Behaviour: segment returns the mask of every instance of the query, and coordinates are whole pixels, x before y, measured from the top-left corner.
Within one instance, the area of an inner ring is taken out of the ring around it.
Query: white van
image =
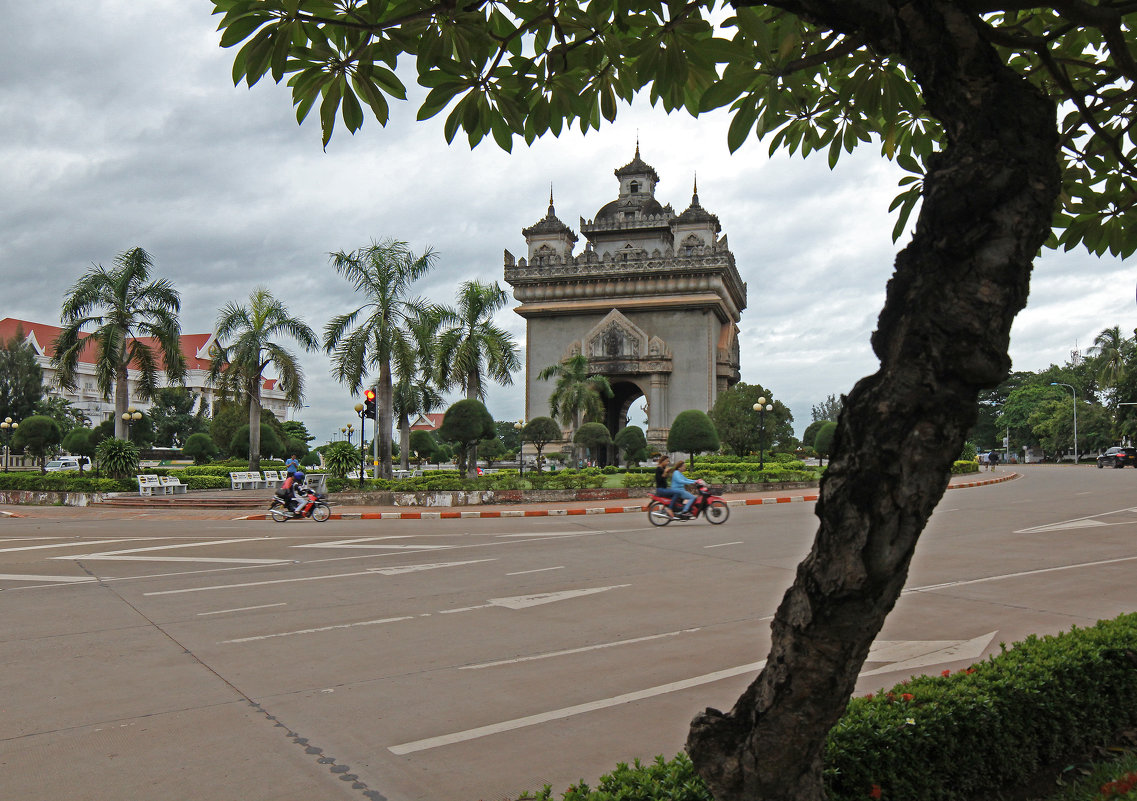
[[[73,471],[79,471],[81,463],[85,469],[89,468],[90,462],[89,457],[61,457],[58,459],[49,461],[45,467],[46,472]]]

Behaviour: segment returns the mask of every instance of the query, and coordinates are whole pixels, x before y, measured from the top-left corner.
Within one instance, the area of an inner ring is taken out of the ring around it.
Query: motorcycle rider
[[[692,505],[696,498],[691,492],[687,491],[686,486],[697,483],[696,480],[686,478],[683,474],[682,471],[685,466],[685,460],[679,460],[672,471],[671,476],[671,488],[675,493],[675,495],[685,501],[684,505],[678,516],[681,519],[688,519],[691,517],[690,510]]]
[[[289,475],[282,484],[276,495],[284,501],[289,513],[295,516],[297,512],[303,497],[301,489],[306,478],[304,471],[297,470]]]
[[[655,489],[654,494],[658,497],[672,501],[677,493],[669,487],[670,478],[668,474],[669,470],[670,459],[668,455],[664,454],[659,456],[655,473]],[[667,509],[671,514],[671,504],[669,503]]]

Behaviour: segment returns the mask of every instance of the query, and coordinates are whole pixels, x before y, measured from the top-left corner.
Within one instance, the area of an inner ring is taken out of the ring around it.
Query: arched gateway
[[[580,229],[588,241],[582,254],[572,255],[578,236],[555,215],[551,193],[547,217],[523,230],[529,255],[517,260],[505,250],[505,277],[521,305],[514,310],[527,320],[525,419],[549,414],[549,400],[556,382],[536,379],[541,370],[579,352],[587,355],[591,372],[606,375],[616,395],[607,401],[605,422],[613,436],[628,423],[629,408],[641,396],[648,398],[648,448],[664,451],[671,420],[684,409],[711,409],[719,393],[739,380],[738,322],[746,303],[746,285],[741,280],[718,219],[700,206],[696,186],[690,206],[680,214],[656,201],[655,190],[660,179],[653,168],[641,159],[638,144],[634,160],[614,172],[619,181],[619,198],[603,206],[592,221],[580,220]]]

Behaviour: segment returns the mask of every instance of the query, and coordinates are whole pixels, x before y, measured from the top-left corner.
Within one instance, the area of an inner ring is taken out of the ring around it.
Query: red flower
[[[944,670],[941,675],[944,677],[948,677],[951,673],[950,669],[946,670]]]
[[[883,793],[882,789],[880,785],[874,783],[869,793],[869,797],[873,799],[880,799]]]
[[[914,700],[914,695],[910,693],[904,693],[901,695],[901,699],[906,702]]]

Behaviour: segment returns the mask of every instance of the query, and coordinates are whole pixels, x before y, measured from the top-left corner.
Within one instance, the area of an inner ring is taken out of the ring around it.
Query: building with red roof
[[[23,338],[35,351],[37,361],[42,369],[45,396],[58,397],[68,401],[87,416],[93,427],[114,417],[114,398],[105,398],[98,392],[94,361],[96,357],[94,348],[85,348],[79,357],[76,386],[73,390],[59,388],[55,382],[56,372],[50,361],[54,351],[54,343],[62,330],[60,326],[4,317],[0,322],[0,343],[6,343],[22,330]],[[208,372],[216,336],[210,333],[180,335],[180,343],[187,370],[185,386],[211,408],[219,393],[208,383]],[[276,388],[276,379],[266,379],[262,388],[261,404],[283,422],[287,418],[288,407],[283,392]],[[131,387],[131,405],[144,413],[152,404],[148,401],[137,399],[133,394],[137,379],[137,372],[131,368],[128,372],[128,380]],[[149,337],[138,340],[150,346],[157,346]],[[171,386],[159,376],[159,386]]]

